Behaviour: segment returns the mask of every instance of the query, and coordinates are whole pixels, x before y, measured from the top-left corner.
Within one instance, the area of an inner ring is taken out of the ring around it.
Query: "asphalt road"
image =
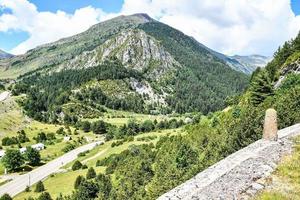
[[[0,93],[0,102],[5,100],[9,97],[10,93],[7,91]]]
[[[20,193],[24,191],[28,185],[30,186],[38,182],[39,181],[44,179],[50,175],[56,172],[63,166],[71,162],[76,159],[78,154],[85,151],[93,149],[96,145],[100,144],[102,142],[94,142],[89,144],[88,144],[77,148],[69,152],[58,158],[53,160],[42,166],[37,168],[26,174],[22,175],[21,175],[12,181],[0,186],[0,196],[1,196],[6,193],[13,197]]]

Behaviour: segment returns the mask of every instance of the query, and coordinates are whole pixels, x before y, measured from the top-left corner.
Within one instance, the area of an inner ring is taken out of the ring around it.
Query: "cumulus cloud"
[[[160,21],[172,26],[191,36],[213,49],[228,54],[260,54],[271,55],[276,49],[280,45],[285,41],[296,36],[300,28],[300,16],[295,16],[291,9],[290,0],[198,0],[125,0],[123,5],[122,12],[128,14],[138,12],[146,12]]]
[[[17,54],[22,53],[40,44],[52,42],[61,38],[73,35],[86,30],[92,25],[120,14],[130,14],[143,12],[162,22],[174,27],[195,38],[200,42],[213,49],[226,54],[239,54],[243,55],[252,54],[257,54],[270,55],[285,41],[296,36],[300,28],[300,16],[295,16],[291,9],[290,0],[184,0],[124,0],[122,8],[119,13],[106,13],[98,8],[89,7],[81,8],[70,14],[62,11],[52,12],[39,12],[35,5],[26,0],[0,0],[0,7],[11,10],[11,12],[0,16],[0,31],[4,32],[14,30],[27,32],[30,37],[11,51]]]
[[[89,7],[81,8],[75,11],[74,14],[69,14],[62,11],[57,11],[56,13],[48,12],[38,12],[37,7],[33,4],[26,0],[0,0],[0,7],[8,9],[12,12],[0,16],[0,31],[4,32],[13,30],[14,31],[24,31],[29,34],[29,38],[14,48],[11,52],[15,54],[19,54],[23,53],[32,48],[42,44],[52,42],[57,40],[63,37],[67,37],[81,32],[86,30],[92,25],[107,17],[107,14],[100,9],[97,9],[90,6]]]

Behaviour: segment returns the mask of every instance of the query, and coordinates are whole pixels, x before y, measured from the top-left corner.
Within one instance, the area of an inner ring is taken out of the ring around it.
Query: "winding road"
[[[44,179],[50,175],[56,172],[63,166],[71,162],[76,159],[78,154],[85,151],[93,149],[96,146],[102,143],[101,141],[97,141],[99,142],[95,142],[88,144],[84,145],[73,150],[65,154],[60,157],[53,160],[42,166],[37,168],[26,174],[22,175],[21,175],[10,182],[1,186],[0,187],[0,196],[1,196],[6,193],[13,197],[22,192],[26,189],[27,186],[31,186],[39,181]]]

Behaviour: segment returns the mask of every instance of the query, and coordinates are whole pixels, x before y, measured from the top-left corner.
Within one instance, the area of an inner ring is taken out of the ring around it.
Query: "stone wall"
[[[264,184],[263,180],[271,174],[275,169],[278,163],[283,155],[291,153],[293,144],[291,138],[300,134],[300,124],[295,125],[278,131],[278,141],[272,141],[262,139],[238,151],[198,174],[194,177],[158,198],[160,200],[170,200],[211,199],[248,199],[258,191],[264,188]]]

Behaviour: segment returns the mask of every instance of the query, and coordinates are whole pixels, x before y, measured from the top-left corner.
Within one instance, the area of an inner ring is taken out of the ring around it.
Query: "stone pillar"
[[[263,139],[274,141],[277,141],[278,137],[277,131],[278,133],[277,120],[277,113],[275,109],[268,109],[266,112],[264,124],[263,137]]]

